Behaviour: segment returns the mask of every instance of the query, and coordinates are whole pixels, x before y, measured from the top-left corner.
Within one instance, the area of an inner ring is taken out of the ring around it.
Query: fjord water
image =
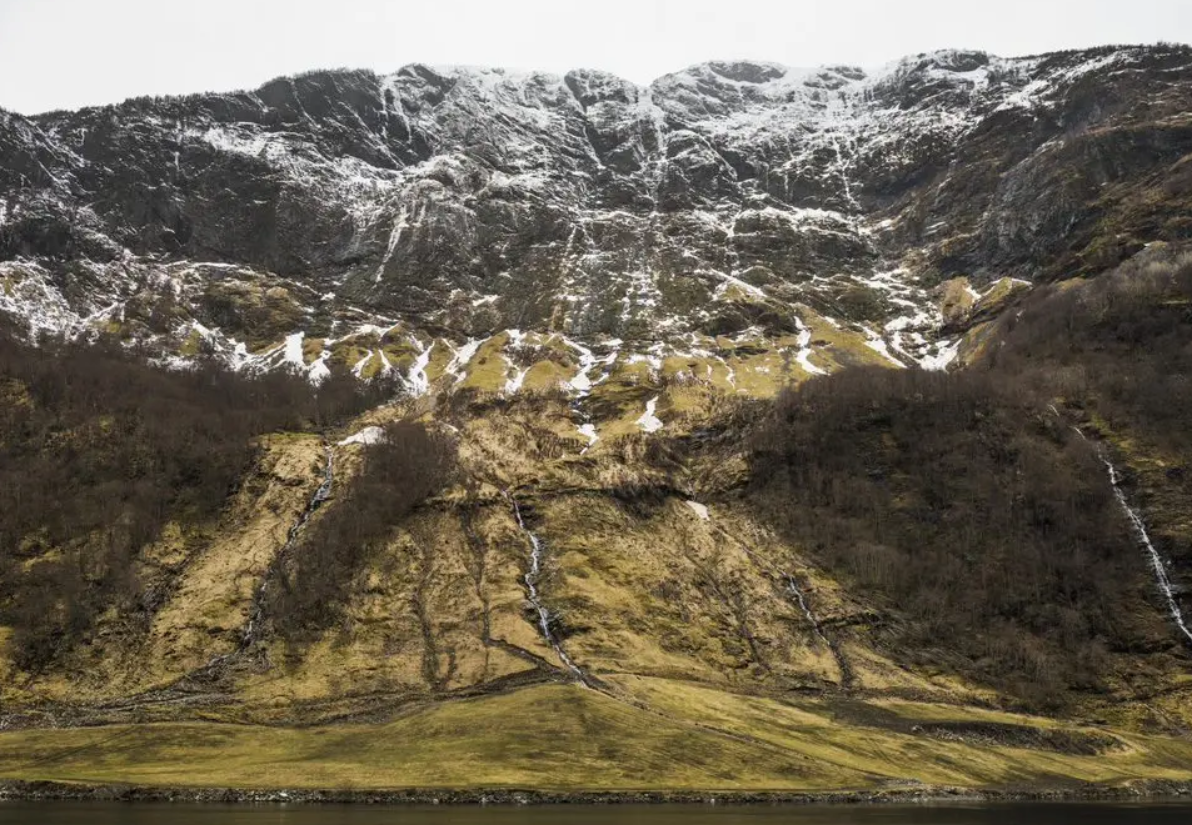
[[[578,805],[527,807],[496,806],[422,807],[358,806],[243,806],[97,803],[0,803],[0,825],[222,825],[1011,825],[1162,825],[1192,822],[1192,802],[1120,804],[1090,803],[1029,803],[954,805],[933,804],[850,806],[714,806],[710,805],[614,806]]]

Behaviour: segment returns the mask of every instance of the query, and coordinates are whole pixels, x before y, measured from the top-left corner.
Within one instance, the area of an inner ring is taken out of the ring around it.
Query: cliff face
[[[770,64],[709,63],[661,78],[645,89],[593,70],[558,76],[414,65],[387,76],[340,70],[279,79],[251,92],[151,100],[30,118],[5,114],[0,132],[0,253],[8,282],[30,281],[24,298],[12,284],[4,301],[10,310],[56,326],[117,306],[134,337],[163,337],[162,349],[180,350],[193,320],[237,343],[304,331],[310,337],[341,336],[362,322],[396,322],[461,341],[513,328],[564,333],[587,344],[621,338],[634,350],[704,348],[717,335],[755,334],[769,343],[824,315],[860,342],[878,340],[899,362],[941,357],[956,336],[944,327],[938,284],[962,276],[979,292],[1002,277],[1047,280],[1100,271],[1152,241],[1184,238],[1191,71],[1186,48],[1113,48],[1013,60],[957,51],[920,55],[872,72],[845,66],[803,71]],[[243,306],[207,294],[243,290],[247,282],[286,291],[273,328],[246,335]],[[150,330],[124,305],[157,301],[169,288],[185,297],[170,324]]]
[[[118,542],[122,484],[145,478],[193,479],[157,468],[172,442],[142,420],[135,399],[90,403],[84,374],[15,369],[34,352],[0,339],[0,456],[105,454],[79,482],[107,515],[77,537],[26,529],[0,559],[17,586],[0,589],[0,615],[50,571],[92,595],[87,617],[71,617],[69,587],[36,601],[65,629],[36,636],[50,649],[36,667],[19,665],[13,627],[0,626],[0,731],[0,756],[0,776],[191,782],[157,757],[178,736],[198,736],[196,783],[319,784],[300,772],[243,780],[222,759],[270,747],[254,727],[221,728],[212,721],[316,727],[282,737],[331,783],[376,787],[486,784],[625,789],[640,774],[656,787],[814,789],[922,782],[973,785],[1188,778],[1188,655],[1115,493],[1136,506],[1169,570],[1167,600],[1180,610],[1192,544],[1186,513],[1185,381],[1192,142],[1192,49],[1160,45],[1009,59],[955,50],[911,57],[877,71],[708,62],[641,87],[593,70],[558,76],[414,65],[387,76],[340,70],[279,79],[251,92],[150,100],[33,118],[0,112],[0,310],[42,334],[110,334],[179,374],[202,354],[245,374],[295,372],[323,389],[313,412],[284,416],[267,402],[223,404],[256,434],[249,466],[214,465],[208,488],[236,478],[225,499],[188,509],[167,495],[151,507],[149,540]],[[369,450],[393,421],[416,422],[454,451],[441,483],[388,521],[365,479]],[[346,398],[344,376],[395,378],[402,397],[333,427],[326,397]],[[334,602],[301,598],[304,581],[319,581],[304,542],[331,522],[353,545],[319,534]],[[176,397],[196,431],[209,427],[193,380]],[[70,726],[138,723],[108,739]],[[325,722],[370,723],[327,744]],[[304,605],[297,635],[286,629],[283,605]],[[1098,455],[1120,462],[1112,486]],[[418,744],[398,760],[386,741]],[[34,427],[53,408],[62,427]],[[1051,710],[1066,721],[1008,713]]]

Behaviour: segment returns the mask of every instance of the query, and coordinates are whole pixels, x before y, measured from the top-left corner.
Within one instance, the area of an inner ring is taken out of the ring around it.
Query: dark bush
[[[325,512],[315,519],[279,569],[272,572],[279,585],[267,589],[270,599],[267,609],[277,633],[290,642],[312,642],[321,631],[334,624],[361,568],[389,541],[394,530],[415,508],[444,485],[455,466],[455,443],[418,422],[402,421],[385,427],[385,440],[367,447],[360,472],[342,489],[335,493]]]
[[[135,606],[140,589],[133,572],[138,551],[156,538],[167,521],[193,525],[216,515],[251,464],[255,455],[254,436],[277,430],[300,430],[330,425],[377,403],[391,388],[363,385],[348,376],[333,376],[316,391],[301,377],[279,373],[255,377],[235,374],[213,363],[200,363],[191,371],[170,371],[148,365],[144,356],[105,339],[91,345],[49,339],[33,347],[6,333],[0,333],[0,622],[13,626],[16,664],[29,670],[43,667],[85,635],[97,616],[112,605]]]
[[[1047,411],[1036,396],[989,373],[945,374],[858,368],[810,382],[779,397],[772,416],[755,434],[755,505],[798,546],[903,620],[891,626],[890,644],[899,652],[943,650],[959,655],[970,675],[1039,703],[1052,699],[1068,688],[1094,686],[1105,649],[1126,645],[1130,629],[1114,609],[1124,586],[1141,583],[1143,570],[1102,468],[1089,446]]]

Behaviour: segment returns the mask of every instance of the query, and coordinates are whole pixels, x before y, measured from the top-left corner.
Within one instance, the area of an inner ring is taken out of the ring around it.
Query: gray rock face
[[[563,75],[410,65],[386,77],[363,71],[317,72],[270,82],[256,91],[155,99],[29,118],[0,113],[0,262],[31,267],[79,317],[152,282],[155,269],[181,261],[233,264],[297,286],[331,306],[479,336],[509,326],[642,341],[694,333],[729,334],[752,325],[794,329],[784,310],[800,303],[847,324],[868,321],[916,333],[916,346],[930,345],[940,320],[929,290],[956,275],[980,284],[1004,276],[1052,278],[1100,270],[1149,241],[1185,237],[1192,229],[1183,207],[1192,188],[1192,50],[1180,47],[1138,47],[1009,59],[956,50],[912,57],[874,72],[846,66],[801,71],[773,64],[711,62],[660,78],[645,89],[600,71],[579,70]],[[859,319],[850,300],[864,290],[877,311]],[[769,311],[742,311],[752,301]]]

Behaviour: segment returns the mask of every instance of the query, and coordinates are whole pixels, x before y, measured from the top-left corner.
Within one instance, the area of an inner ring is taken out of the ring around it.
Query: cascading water
[[[840,673],[841,687],[846,691],[850,690],[854,680],[854,673],[848,661],[838,643],[826,635],[819,621],[811,609],[806,596],[792,575],[787,574],[785,577],[788,593],[794,598],[812,627],[815,634],[829,650],[835,660]]]
[[[1167,564],[1153,544],[1142,518],[1130,505],[1121,484],[1122,478],[1117,469],[1103,453],[1098,455],[1107,469],[1115,495],[1121,507],[1127,516],[1140,542],[1148,553],[1158,586],[1165,599],[1172,618],[1183,635],[1192,643],[1192,633],[1175,597],[1175,592],[1167,571]]]
[[[1106,468],[1114,494],[1121,508],[1126,515],[1139,541],[1146,550],[1159,588],[1167,604],[1170,615],[1178,628],[1188,641],[1192,644],[1192,633],[1175,597],[1175,592],[1167,572],[1167,564],[1153,544],[1141,515],[1130,505],[1122,485],[1122,476],[1099,445],[1094,448],[1097,456]],[[1089,442],[1088,437],[1077,427],[1072,428],[1084,441]],[[1053,404],[1049,409],[1058,416],[1058,411]]]
[[[822,629],[817,619],[811,610],[805,596],[794,578],[788,575],[786,578],[787,590],[795,599],[812,627],[816,635],[826,644],[832,646]]]
[[[836,662],[840,675],[840,686],[846,691],[850,690],[854,682],[855,675],[849,662],[839,644],[828,636],[812,610],[807,596],[800,587],[794,575],[777,569],[759,555],[745,542],[721,527],[714,527],[715,531],[720,535],[737,544],[743,551],[758,567],[784,582],[786,592],[798,605],[811,626],[815,635],[828,649]],[[692,502],[688,502],[699,518],[707,520],[707,509]]]
[[[588,686],[588,681],[582,670],[571,660],[553,634],[550,627],[551,615],[541,601],[537,585],[541,573],[542,555],[542,544],[538,537],[526,526],[518,502],[507,492],[506,496],[512,505],[518,526],[528,539],[531,547],[530,567],[523,577],[531,604],[537,614],[539,628],[545,640],[581,684]]]
[[[328,445],[325,449],[326,455],[326,465],[322,481],[298,519],[289,529],[286,540],[276,557],[275,565],[280,566],[292,550],[300,534],[315,512],[329,498],[334,478],[334,452]],[[252,645],[260,628],[269,578],[267,574],[254,597],[249,620],[245,627],[241,638],[240,649],[244,650]]]

